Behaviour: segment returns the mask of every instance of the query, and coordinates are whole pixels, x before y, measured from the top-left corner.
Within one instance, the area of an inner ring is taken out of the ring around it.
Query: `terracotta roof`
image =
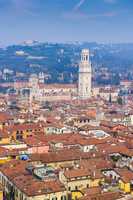
[[[30,159],[33,161],[42,161],[44,163],[62,162],[67,161],[71,161],[85,159],[96,158],[100,157],[100,158],[104,155],[97,152],[93,152],[85,153],[81,151],[76,149],[72,149],[68,150],[66,149],[62,149],[62,150],[54,152],[52,152],[45,154],[34,154],[30,155]]]
[[[133,172],[129,171],[131,170],[125,169],[115,169],[115,171],[119,174],[121,179],[126,183],[128,183],[133,180]]]
[[[20,190],[28,196],[35,197],[33,196],[38,196],[46,194],[54,193],[58,192],[65,191],[65,188],[63,184],[58,180],[50,180],[46,182],[47,181],[44,181],[36,180],[33,176],[29,175],[21,175],[19,176],[15,178],[14,178],[13,182],[19,189]]]
[[[9,113],[5,112],[0,112],[0,122],[5,122],[10,120],[13,119],[13,115],[12,117]]]
[[[32,129],[30,130],[37,129],[41,128],[40,124],[34,123],[27,123],[23,124],[15,124],[7,127],[4,129],[10,132],[18,130],[22,131],[20,130],[25,130]]]
[[[0,146],[0,157],[4,157],[8,155],[9,155],[9,150],[5,148]]]
[[[120,193],[118,192],[105,192],[98,194],[94,194],[90,195],[89,193],[87,196],[87,194],[83,196],[80,200],[94,200],[92,199],[99,200],[116,200],[120,197],[121,197]]]
[[[45,181],[38,179],[29,173],[26,169],[26,167],[28,163],[27,161],[17,161],[15,160],[8,163],[7,163],[0,167],[0,171],[15,185],[16,185],[19,190],[20,190],[28,196],[34,196],[53,193],[64,191],[65,191],[65,189],[64,185],[60,183],[58,179],[54,180],[48,179],[50,180]]]
[[[42,146],[49,145],[47,141],[42,137],[37,136],[33,136],[29,138],[27,138],[23,140],[25,144],[26,143],[28,146],[32,147],[35,146]]]
[[[111,169],[113,167],[113,163],[111,161],[103,159],[104,158],[99,158],[95,159],[96,158],[92,159],[86,160],[81,160],[80,162],[80,166],[84,168],[87,168],[91,170],[92,169],[102,169],[100,170],[105,169]]]
[[[2,139],[10,137],[9,136],[8,132],[5,130],[0,130],[0,138]]]
[[[92,187],[90,188],[84,189],[83,192],[86,196],[94,195],[102,193],[101,192],[101,188],[99,187]]]
[[[66,170],[64,173],[65,177],[69,179],[80,177],[84,177],[88,178],[86,177],[91,176],[91,171],[87,169],[74,169],[70,170]]]
[[[68,89],[71,88],[69,89],[73,88],[76,88],[76,85],[74,84],[39,84],[40,88],[43,89],[66,89],[64,88]]]

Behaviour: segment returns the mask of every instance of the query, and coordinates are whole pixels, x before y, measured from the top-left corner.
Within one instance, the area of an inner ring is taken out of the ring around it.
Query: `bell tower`
[[[91,63],[89,59],[89,50],[87,49],[83,49],[81,53],[81,59],[79,67],[79,73],[78,88],[78,93],[79,99],[87,99],[91,97]]]

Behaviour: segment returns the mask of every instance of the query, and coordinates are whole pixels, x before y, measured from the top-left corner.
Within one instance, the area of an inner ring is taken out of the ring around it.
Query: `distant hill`
[[[91,52],[91,59],[93,66],[97,69],[104,66],[115,72],[120,72],[118,71],[124,72],[128,70],[133,68],[133,44],[108,44],[88,43],[86,42],[82,43],[64,44],[42,43],[36,43],[32,45],[25,44],[8,46],[8,47],[4,49],[0,48],[0,70],[7,68],[13,70],[15,75],[16,72],[20,72],[24,73],[28,75],[32,73],[39,73],[40,71],[51,75],[52,79],[48,80],[48,82],[73,82],[77,80],[78,63],[80,59],[80,52],[82,48],[89,48]]]

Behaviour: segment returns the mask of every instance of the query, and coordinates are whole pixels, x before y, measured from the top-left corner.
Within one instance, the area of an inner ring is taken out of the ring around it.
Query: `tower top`
[[[82,54],[89,54],[89,49],[82,49],[81,55]]]
[[[83,49],[81,52],[81,62],[89,62],[89,50],[87,49]]]

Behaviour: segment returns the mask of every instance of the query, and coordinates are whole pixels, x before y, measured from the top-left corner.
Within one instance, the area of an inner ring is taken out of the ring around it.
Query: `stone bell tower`
[[[87,49],[83,49],[81,53],[81,59],[79,67],[79,73],[78,88],[78,93],[79,99],[87,99],[91,97],[91,63],[89,59],[89,50]]]

